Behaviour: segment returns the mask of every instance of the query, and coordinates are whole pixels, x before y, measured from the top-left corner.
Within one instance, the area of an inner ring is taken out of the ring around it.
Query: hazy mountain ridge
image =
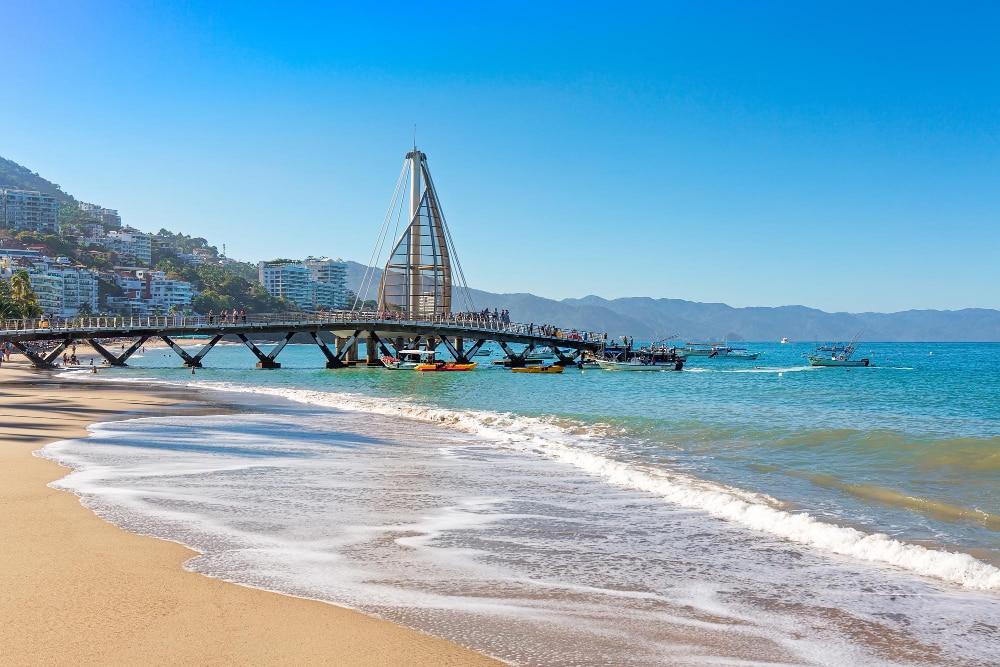
[[[800,305],[738,308],[719,303],[706,303],[667,298],[629,297],[608,300],[594,295],[577,298],[555,300],[524,293],[501,294],[469,289],[475,308],[508,308],[516,321],[557,324],[566,327],[608,332],[612,335],[628,334],[643,338],[662,337],[676,334],[683,338],[727,338],[731,340],[778,340],[783,336],[799,341],[848,340],[860,331],[866,340],[891,341],[1000,341],[1000,311],[992,309],[932,310],[911,310],[892,313],[831,313]],[[366,270],[364,265],[348,261],[348,288],[356,291]],[[368,298],[374,298],[381,272],[377,269]],[[461,296],[455,295],[454,309],[465,309]]]

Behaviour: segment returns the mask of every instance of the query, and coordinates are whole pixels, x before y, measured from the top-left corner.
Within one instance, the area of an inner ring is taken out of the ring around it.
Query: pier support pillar
[[[149,336],[141,336],[130,346],[117,356],[108,350],[95,339],[91,338],[87,340],[88,344],[104,358],[110,366],[117,367],[127,367],[126,361],[129,358],[144,345]]]
[[[368,366],[383,366],[378,355],[378,339],[374,332],[370,332],[366,340],[366,362]]]
[[[318,332],[311,331],[309,334],[320,349],[326,359],[325,367],[328,369],[337,369],[342,368],[346,365],[339,358],[320,337]]]
[[[277,344],[268,354],[263,353],[255,344],[250,341],[246,335],[241,333],[236,335],[251,351],[259,360],[255,367],[259,369],[277,369],[281,368],[281,364],[276,361],[277,356],[294,336],[294,332],[288,332],[282,341]]]
[[[73,337],[67,337],[45,356],[35,352],[21,342],[15,341],[11,341],[12,345],[24,355],[32,364],[35,368],[46,369],[56,368],[58,365],[56,361],[63,350],[73,342]]]
[[[192,356],[169,337],[165,335],[160,335],[160,338],[170,346],[182,359],[184,367],[198,368],[202,368],[201,361],[208,352],[223,338],[223,334],[217,334],[196,354]]]

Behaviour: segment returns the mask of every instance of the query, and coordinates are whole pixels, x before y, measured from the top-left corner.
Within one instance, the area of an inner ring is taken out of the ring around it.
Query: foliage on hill
[[[61,187],[20,165],[10,160],[0,157],[0,188],[9,188],[31,190],[53,195],[59,202],[74,202],[73,197],[62,191]]]
[[[156,245],[172,249],[174,253],[191,253],[196,249],[208,250],[213,258],[219,256],[218,249],[214,246],[209,245],[207,240],[201,237],[194,237],[181,233],[176,233],[172,232],[162,227],[155,236]]]
[[[224,309],[245,309],[252,312],[275,312],[297,310],[294,304],[273,296],[266,291],[263,286],[253,280],[249,280],[229,266],[209,265],[194,266],[181,262],[175,257],[163,257],[156,263],[155,268],[165,272],[168,278],[183,280],[190,282],[196,286],[199,292],[192,304],[193,308],[200,313],[217,312]]]

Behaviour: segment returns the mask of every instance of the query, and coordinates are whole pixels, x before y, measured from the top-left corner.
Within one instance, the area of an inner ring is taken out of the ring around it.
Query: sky
[[[528,292],[553,298],[647,296],[727,303],[734,306],[803,304],[833,311],[895,311],[916,308],[1000,307],[1000,3],[728,3],[335,3],[182,2],[138,3],[3,1],[0,153],[54,181],[79,199],[119,209],[125,223],[152,232],[162,227],[203,237],[243,261],[317,254],[367,261],[412,137],[426,154],[470,286],[497,292]]]

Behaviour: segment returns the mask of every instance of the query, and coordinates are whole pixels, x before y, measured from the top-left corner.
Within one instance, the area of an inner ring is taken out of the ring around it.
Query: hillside
[[[0,157],[0,188],[11,188],[33,190],[53,195],[59,202],[74,202],[74,197],[62,191],[61,187],[24,167],[6,158]]]
[[[631,297],[610,300],[595,296],[574,299],[554,300],[529,294],[501,294],[471,289],[472,300],[477,308],[507,308],[518,322],[557,323],[562,326],[607,332],[613,335],[629,334],[642,338],[664,337],[676,334],[683,338],[727,338],[731,340],[777,340],[786,336],[797,341],[830,340],[848,340],[861,330],[866,340],[893,341],[1000,341],[1000,311],[989,309],[967,309],[954,311],[915,310],[892,313],[831,313],[803,306],[761,307],[735,308],[724,304],[695,302],[678,299],[657,299],[646,297]],[[357,291],[366,267],[350,261],[348,273],[348,288]],[[455,309],[463,308],[456,296]],[[372,292],[377,289],[377,277]]]

